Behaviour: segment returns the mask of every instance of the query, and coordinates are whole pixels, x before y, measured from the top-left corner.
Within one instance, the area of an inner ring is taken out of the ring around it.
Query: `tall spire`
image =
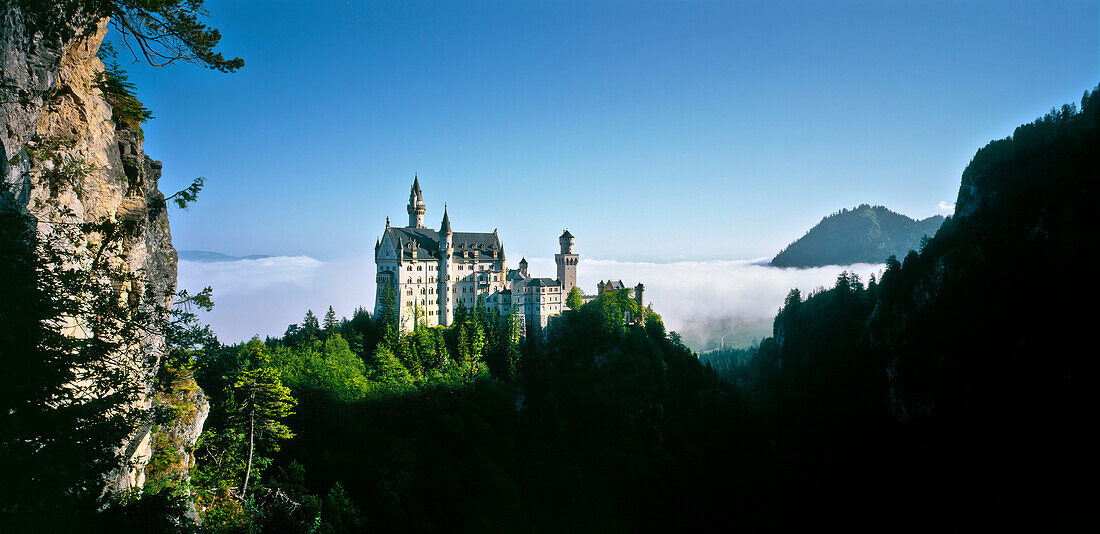
[[[451,227],[447,210],[446,203],[445,208],[444,214],[440,228],[440,234],[446,234],[451,233]]]
[[[424,216],[426,212],[426,204],[424,203],[423,196],[418,181],[418,175],[414,173],[414,182],[410,190],[410,194],[409,203],[407,209],[409,216],[409,222],[408,226],[414,228],[424,228]]]

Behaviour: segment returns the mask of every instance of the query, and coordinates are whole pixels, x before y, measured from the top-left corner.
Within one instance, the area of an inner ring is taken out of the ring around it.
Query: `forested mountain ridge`
[[[919,510],[924,517],[981,517],[993,522],[1003,515],[1060,522],[1082,514],[1085,498],[1073,489],[1084,483],[1082,469],[1091,453],[1081,421],[1089,419],[1092,364],[1083,351],[1091,319],[1075,312],[1076,291],[1031,282],[1045,273],[1073,272],[1086,263],[1085,253],[1095,241],[1095,181],[1100,172],[1100,89],[1085,94],[1080,108],[1068,104],[980,149],[962,175],[956,215],[946,220],[934,237],[900,261],[890,257],[882,279],[867,284],[848,274],[841,275],[833,288],[804,296],[792,290],[760,349],[708,354],[711,363],[762,411],[784,456],[800,468],[800,481],[844,480],[844,484],[810,482],[801,498],[809,506],[839,506],[835,491],[875,506]],[[890,494],[875,493],[886,486]]]
[[[789,245],[772,259],[771,265],[779,267],[812,267],[828,265],[846,265],[854,263],[881,263],[891,255],[903,257],[908,251],[918,249],[924,236],[932,236],[944,221],[944,217],[937,215],[921,220],[916,220],[894,212],[882,206],[863,204],[851,210],[845,209],[825,217],[802,237]]]

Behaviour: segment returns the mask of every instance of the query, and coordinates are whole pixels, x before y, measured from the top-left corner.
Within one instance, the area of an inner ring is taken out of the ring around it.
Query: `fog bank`
[[[646,299],[664,319],[668,328],[680,332],[693,347],[702,348],[707,337],[731,333],[742,327],[764,332],[791,288],[798,288],[805,293],[819,287],[831,287],[840,271],[856,272],[865,282],[871,273],[882,273],[883,264],[860,264],[802,269],[777,268],[766,265],[766,260],[681,261],[665,263],[582,259],[577,272],[582,291],[593,295],[598,280],[621,280],[630,288],[640,282],[646,286]],[[208,284],[214,288],[215,310],[202,318],[212,325],[219,338],[227,343],[245,340],[254,335],[281,335],[289,324],[300,322],[308,308],[320,317],[331,304],[339,316],[350,316],[355,308],[361,306],[373,311],[375,286],[373,259],[354,258],[325,262],[305,256],[281,256],[220,262],[180,261],[179,287],[194,291]],[[556,276],[553,258],[528,258],[533,276]]]

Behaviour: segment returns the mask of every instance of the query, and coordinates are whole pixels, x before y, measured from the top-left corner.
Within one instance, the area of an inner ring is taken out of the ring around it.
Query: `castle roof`
[[[441,258],[440,235],[438,231],[426,228],[399,227],[390,227],[385,230],[390,235],[390,242],[394,244],[396,254],[402,251],[407,257],[415,249],[418,258]],[[460,259],[469,259],[492,260],[494,251],[502,251],[501,243],[497,234],[491,233],[459,232],[452,232],[452,240],[455,256]]]
[[[532,278],[527,281],[527,286],[542,287],[550,287],[561,286],[560,282],[554,279],[542,277],[540,278]]]
[[[445,209],[443,219],[440,228],[439,233],[450,233],[451,231],[450,222],[446,206],[445,204]]]
[[[598,286],[603,288],[604,291],[618,290],[626,288],[621,280],[615,281],[608,280],[606,283],[602,281],[598,283]]]
[[[565,229],[560,237],[569,238],[573,238],[574,236],[566,229]]]

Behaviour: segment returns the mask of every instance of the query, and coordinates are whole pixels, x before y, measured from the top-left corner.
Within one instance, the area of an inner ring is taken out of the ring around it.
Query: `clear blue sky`
[[[830,212],[868,202],[918,217],[934,215],[938,201],[954,202],[962,170],[976,149],[1058,104],[1076,101],[1100,80],[1100,14],[1097,2],[724,2],[678,1],[302,2],[209,0],[210,22],[225,34],[220,50],[246,59],[246,67],[232,76],[187,66],[157,69],[136,65],[127,67],[156,118],[146,125],[146,151],[165,164],[161,189],[175,192],[196,176],[208,177],[207,187],[192,210],[173,214],[175,246],[237,254],[304,254],[323,259],[368,255],[388,216],[400,225],[413,173],[419,173],[434,227],[447,201],[456,231],[489,231],[499,227],[509,258],[551,255],[563,226],[575,233],[582,255],[628,260],[744,258],[770,256]]]

